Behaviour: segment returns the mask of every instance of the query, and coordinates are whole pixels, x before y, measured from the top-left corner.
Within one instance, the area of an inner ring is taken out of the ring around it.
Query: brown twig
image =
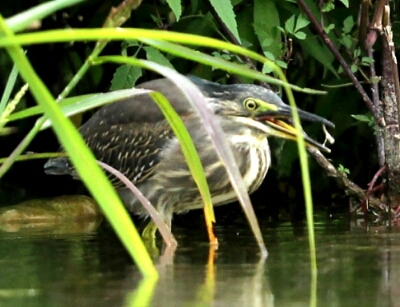
[[[338,171],[326,158],[318,149],[313,148],[309,147],[308,151],[316,160],[320,166],[324,168],[328,176],[333,178],[336,182],[340,188],[342,188],[347,196],[354,198],[361,202],[365,199],[365,190],[360,187],[347,178],[346,174]],[[383,207],[383,205],[381,201],[371,196],[369,200],[370,207],[377,209],[381,211]]]
[[[381,113],[379,89],[375,67],[375,63],[373,62],[369,65],[370,71],[370,80],[373,104],[376,106],[380,113]],[[377,148],[378,162],[380,167],[383,167],[385,162],[385,158],[384,141],[383,136],[381,131],[377,131],[376,135],[375,136]],[[372,46],[367,46],[367,51],[370,58],[374,59],[373,51]]]
[[[373,43],[375,42],[377,36],[377,32],[382,30],[381,25],[383,10],[379,5],[375,10],[373,19],[371,23],[369,21],[369,0],[363,0],[362,3],[360,12],[361,18],[359,26],[359,41],[367,51],[369,58],[374,59]],[[375,67],[375,63],[373,60],[369,66],[370,71],[370,75],[369,82],[371,86],[372,101],[374,106],[375,106],[380,114],[379,115],[380,119],[382,116],[382,109],[380,105],[380,96],[379,92],[378,79],[376,73]],[[385,162],[385,154],[384,141],[383,136],[381,131],[377,131],[375,136],[377,147],[378,162],[380,167],[383,167]]]
[[[388,166],[383,166],[376,172],[372,180],[369,184],[367,191],[365,195],[365,201],[369,198],[374,191],[374,189],[376,182],[381,175],[386,171],[387,167]]]
[[[361,0],[360,9],[358,15],[358,22],[357,20],[358,26],[358,40],[361,46],[363,43],[362,47],[367,48],[366,43],[365,45],[369,24],[369,14],[370,0]]]
[[[382,31],[383,30],[382,23],[383,18],[385,9],[384,9],[387,2],[387,0],[378,0],[375,9],[373,17],[371,22],[369,26],[368,32],[365,41],[365,45],[366,47],[370,46],[372,47],[375,43],[379,35]]]
[[[336,47],[332,42],[320,24],[314,16],[311,11],[305,3],[304,0],[297,0],[298,4],[309,19],[315,28],[317,32],[327,46],[338,61],[360,94],[362,98],[373,115],[378,125],[383,125],[382,116],[381,118],[377,108],[373,103],[350,68]]]

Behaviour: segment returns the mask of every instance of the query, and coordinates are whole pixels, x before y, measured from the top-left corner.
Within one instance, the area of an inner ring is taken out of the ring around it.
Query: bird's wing
[[[80,129],[81,133],[97,159],[115,168],[124,174],[134,183],[138,183],[151,175],[161,158],[160,154],[164,147],[174,136],[170,127],[159,108],[148,94],[142,94],[104,106],[98,110]],[[158,79],[137,86],[137,87],[162,92],[180,116],[185,117],[192,113],[192,108],[184,95],[180,95],[179,90],[172,82],[166,79]],[[118,180],[110,176],[113,183],[117,184]]]
[[[104,125],[99,126],[93,131],[89,128],[82,126],[81,132],[85,140],[97,159],[111,166],[121,172],[131,181],[136,184],[150,176],[160,161],[163,148],[173,136],[173,133],[166,122],[160,122],[154,125],[145,124],[139,125],[130,123],[126,124]],[[111,182],[118,188],[124,185],[115,177],[110,175]]]

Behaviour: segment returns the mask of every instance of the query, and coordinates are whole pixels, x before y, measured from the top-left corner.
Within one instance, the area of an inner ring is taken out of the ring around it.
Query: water
[[[173,257],[161,256],[156,259],[161,279],[155,284],[150,306],[310,306],[310,302],[316,299],[316,306],[346,306],[369,307],[400,306],[400,235],[397,228],[379,227],[368,227],[355,224],[341,217],[330,219],[317,216],[316,236],[317,240],[318,274],[316,280],[311,279],[308,246],[305,228],[285,223],[273,227],[267,223],[261,223],[270,256],[265,263],[260,263],[257,246],[246,224],[218,226],[216,231],[220,242],[218,250],[209,249],[203,230],[181,227],[173,230],[180,244]],[[0,231],[0,307],[54,306],[142,306],[135,303],[138,288],[141,283],[141,275],[109,227],[103,224],[98,228],[79,226],[76,231],[54,230],[26,229],[12,232]]]

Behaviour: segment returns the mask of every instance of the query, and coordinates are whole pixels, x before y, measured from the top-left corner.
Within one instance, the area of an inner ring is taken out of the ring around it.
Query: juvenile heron
[[[174,212],[182,212],[203,207],[203,203],[195,183],[189,171],[179,143],[165,118],[157,106],[148,95],[144,94],[120,101],[103,107],[98,111],[80,128],[80,132],[97,159],[117,169],[130,179],[152,203],[169,226]],[[273,136],[295,140],[296,129],[283,120],[291,119],[291,107],[286,104],[272,91],[259,86],[243,84],[222,85],[190,76],[191,81],[197,85],[205,97],[209,107],[215,114],[233,151],[236,161],[249,193],[254,192],[261,184],[270,165],[271,159],[267,136]],[[167,79],[159,79],[141,84],[138,88],[149,89],[163,93],[181,117],[189,131],[204,167],[214,206],[221,205],[237,200],[226,173],[198,116],[176,86]],[[110,177],[120,196],[129,211],[135,214],[147,215],[141,204],[130,191],[125,188],[116,178]],[[67,174],[77,177],[75,170],[66,157],[50,159],[45,165],[45,173],[54,175]],[[298,109],[300,119],[321,123],[326,126],[335,127],[331,122],[321,117]],[[308,146],[313,146],[325,151],[329,149],[308,137],[304,137]]]

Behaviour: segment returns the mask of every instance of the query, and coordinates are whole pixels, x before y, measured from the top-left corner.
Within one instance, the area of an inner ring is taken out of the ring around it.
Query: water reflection
[[[205,233],[181,227],[174,230],[180,244],[173,257],[167,261],[162,257],[157,258],[157,266],[160,272],[160,279],[157,283],[142,284],[140,274],[107,224],[83,233],[41,232],[31,236],[27,231],[11,233],[0,232],[0,306],[144,306],[143,297],[139,298],[142,303],[138,303],[138,287],[144,288],[151,306],[309,306],[312,295],[308,243],[303,230],[284,223],[278,227],[262,226],[270,255],[265,263],[259,262],[258,248],[245,222],[241,227],[225,225],[216,229],[220,244],[219,250],[209,250]],[[318,306],[372,306],[376,307],[400,306],[400,235],[397,228],[382,227],[376,228],[349,223],[344,219],[320,222],[317,227],[318,271],[316,294]],[[152,286],[155,292],[151,296]]]

